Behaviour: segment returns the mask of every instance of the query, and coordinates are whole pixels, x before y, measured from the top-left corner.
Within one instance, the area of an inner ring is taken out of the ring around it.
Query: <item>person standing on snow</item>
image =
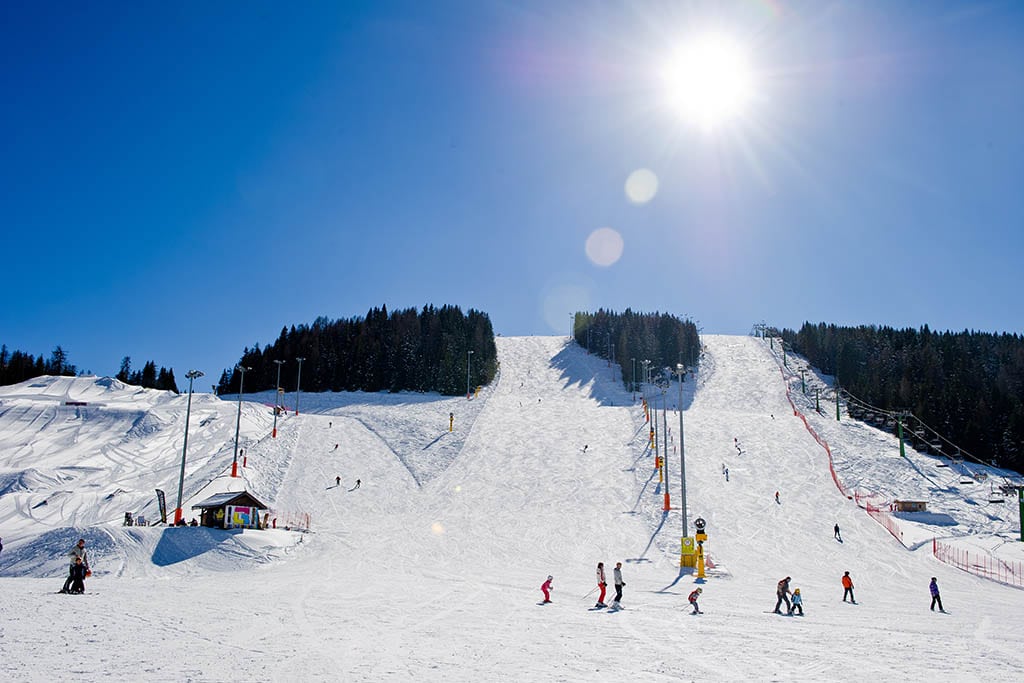
[[[779,493],[777,490],[775,493],[775,501],[777,504],[781,504],[780,500]]]
[[[689,603],[693,606],[693,610],[691,614],[702,614],[702,611],[699,609],[698,600],[702,592],[702,588],[698,587],[698,588],[691,592],[688,598]]]
[[[598,562],[596,570],[597,585],[600,591],[599,598],[595,606],[597,608],[603,608],[607,606],[604,602],[606,592],[606,586],[607,586],[604,569],[603,562]]]
[[[837,522],[834,527],[834,538],[839,541],[842,542],[839,526]]]
[[[930,608],[933,612],[937,603],[940,612],[944,612],[936,577],[932,577],[929,586],[930,593],[932,597]]]
[[[792,605],[789,614],[792,615],[797,610],[799,610],[800,617],[804,615],[802,604],[802,598],[799,587],[794,590],[792,598]]]
[[[550,595],[550,591],[553,590],[552,581],[553,583],[553,577],[549,574],[546,580],[541,586],[541,589],[543,593],[544,597],[543,602],[545,604],[551,602]]]
[[[84,585],[84,580],[88,574],[87,570],[81,558],[76,558],[75,564],[71,566],[70,575],[70,588],[68,592],[72,594],[81,594],[85,592]]]
[[[621,562],[617,562],[613,573],[614,583],[616,591],[615,597],[613,603],[613,607],[617,608],[621,607],[620,603],[622,596],[622,590],[625,585],[625,583],[622,578],[621,567]]]
[[[69,574],[62,589],[58,592],[63,593],[68,593],[71,587],[74,571],[77,562],[79,559],[87,572],[89,569],[89,563],[86,549],[85,548],[86,543],[84,539],[79,539],[67,554],[70,560]]]
[[[779,607],[785,602],[788,612],[792,612],[792,606],[789,599],[790,590],[789,585],[792,578],[788,576],[778,582],[777,587],[777,602],[773,613],[781,614]]]
[[[856,603],[853,591],[854,585],[848,571],[845,571],[841,581],[844,588],[844,592],[843,601],[846,602],[848,595],[851,603]]]

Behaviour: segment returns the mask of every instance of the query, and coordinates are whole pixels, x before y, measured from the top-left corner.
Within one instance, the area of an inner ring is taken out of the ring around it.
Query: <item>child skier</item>
[[[542,591],[544,596],[543,603],[545,604],[551,602],[550,595],[550,591],[553,590],[552,582],[553,578],[550,574],[546,580],[541,586]]]
[[[792,600],[792,605],[789,614],[792,615],[795,611],[799,610],[799,615],[803,616],[804,614],[802,606],[802,598],[801,593],[799,587],[793,591]]]
[[[603,562],[599,562],[597,565],[596,572],[597,584],[600,591],[599,598],[595,606],[597,608],[602,608],[606,607],[605,601],[606,589],[607,586],[604,569]]]
[[[693,591],[690,594],[688,598],[689,603],[693,606],[693,610],[691,614],[702,614],[703,612],[699,609],[698,600],[702,592],[702,588],[698,587]]]
[[[87,574],[87,571],[81,557],[77,557],[74,565],[70,570],[71,585],[69,591],[71,594],[80,594],[84,593],[84,580]]]

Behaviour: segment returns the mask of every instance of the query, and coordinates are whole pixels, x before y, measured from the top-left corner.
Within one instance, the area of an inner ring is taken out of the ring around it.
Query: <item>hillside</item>
[[[678,455],[669,454],[672,510],[666,515],[640,406],[613,378],[618,370],[559,338],[498,338],[499,380],[473,401],[417,395],[301,395],[301,413],[280,419],[278,439],[266,438],[273,418],[258,401],[242,401],[247,487],[278,510],[310,514],[312,532],[209,532],[205,530],[119,527],[123,507],[145,509],[154,486],[173,490],[184,423],[183,400],[90,380],[92,389],[17,385],[0,394],[0,467],[11,482],[0,498],[3,674],[14,679],[58,677],[72,665],[84,677],[201,680],[252,678],[283,680],[491,679],[506,674],[525,680],[858,680],[872,676],[973,678],[1024,675],[1018,644],[1021,591],[961,572],[933,559],[926,544],[911,542],[908,550],[836,488],[824,452],[788,403],[786,377],[764,342],[753,338],[710,336],[700,370],[683,386],[688,518],[705,517],[714,567],[704,585],[703,616],[690,617],[684,601],[696,578],[677,567],[681,528]],[[935,517],[901,521],[917,535],[1002,539],[1002,552],[1020,558],[1012,506],[977,513],[961,492],[926,469],[925,455],[893,456],[894,438],[853,421],[829,422],[826,416],[807,417],[832,446],[838,476],[878,496],[926,493]],[[236,402],[193,396],[186,489],[190,502],[242,483],[229,477]],[[52,595],[63,575],[61,553],[80,532],[88,538],[97,570],[84,597]],[[594,564],[622,562],[626,586],[622,612],[592,611]],[[805,618],[772,615],[775,582],[789,574],[805,596]],[[928,577],[937,576],[949,614],[928,612]],[[838,579],[846,569],[855,577],[858,605],[843,604]],[[673,443],[679,437],[675,384],[665,394]],[[555,576],[554,604],[539,607],[539,585],[549,573]],[[68,602],[80,606],[81,620],[54,631]],[[78,390],[103,406],[62,406]],[[63,503],[35,507],[63,491]],[[831,535],[835,522],[842,526],[843,544]]]

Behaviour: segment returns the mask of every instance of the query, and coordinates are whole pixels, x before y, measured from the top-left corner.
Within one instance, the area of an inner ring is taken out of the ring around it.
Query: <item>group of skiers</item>
[[[796,612],[803,617],[802,598],[799,587],[790,593],[789,586],[792,577],[788,576],[778,582],[777,587],[777,601],[773,612],[781,615],[780,606],[785,603],[788,615],[792,615]],[[857,604],[854,595],[854,584],[849,571],[845,571],[840,581],[843,587],[843,603],[849,599],[850,604]],[[940,611],[944,613],[936,577],[932,577],[929,586],[929,590],[932,598],[931,609],[933,612],[937,604]]]
[[[787,576],[777,583],[777,601],[773,611],[777,614],[782,614],[781,607],[785,604],[787,616],[795,615],[804,616],[803,601],[800,588],[790,589],[791,577]],[[609,606],[605,602],[607,584],[603,562],[598,562],[596,569],[597,589],[600,595],[593,609],[601,609]],[[617,562],[613,573],[615,596],[611,604],[613,610],[621,609],[622,590],[626,583],[622,580],[621,562]],[[845,571],[840,580],[844,590],[843,602],[849,601],[855,605],[854,584],[849,571]],[[936,577],[932,577],[929,587],[932,598],[931,608],[933,612],[937,604],[940,611],[944,611],[940,596]],[[688,602],[692,608],[691,614],[703,614],[698,602],[703,592],[702,587],[697,587],[688,595]],[[551,603],[551,592],[553,588],[553,578],[550,574],[540,587],[544,597],[541,604]]]
[[[612,609],[621,609],[622,590],[626,583],[622,580],[621,562],[617,562],[613,572],[613,577],[615,589],[615,596],[612,603]],[[600,592],[595,608],[600,609],[608,606],[604,603],[607,586],[603,562],[598,562],[596,570],[597,586]]]
[[[596,569],[597,588],[594,590],[599,590],[599,597],[593,609],[600,609],[608,607],[605,601],[607,585],[603,562],[598,562]],[[611,605],[612,609],[622,609],[621,603],[623,588],[626,585],[622,577],[622,562],[617,562],[613,571],[613,579],[615,590],[615,596]],[[553,578],[550,574],[541,586],[543,597],[542,604],[552,603],[551,592],[553,588]]]

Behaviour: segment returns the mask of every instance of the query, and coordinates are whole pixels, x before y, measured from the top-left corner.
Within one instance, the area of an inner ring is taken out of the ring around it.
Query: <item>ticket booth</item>
[[[206,527],[230,529],[237,528],[259,529],[261,514],[269,508],[245,490],[241,492],[227,492],[214,495],[193,506],[193,510],[200,509],[200,525]]]

